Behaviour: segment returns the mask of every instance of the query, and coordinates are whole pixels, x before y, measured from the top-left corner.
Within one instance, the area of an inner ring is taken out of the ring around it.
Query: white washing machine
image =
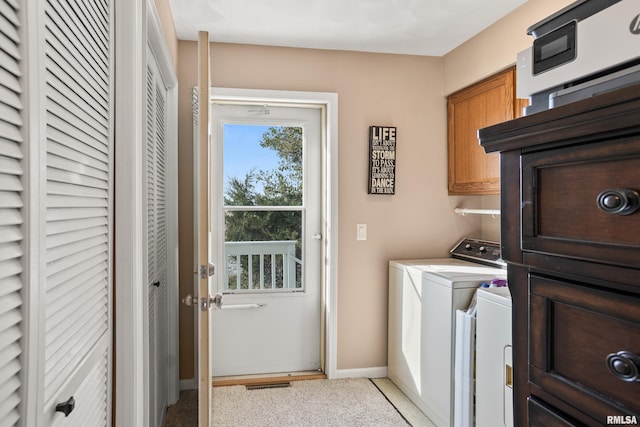
[[[513,391],[512,346],[511,297],[508,287],[479,289],[477,295],[476,344],[476,427],[513,427]]]
[[[507,270],[453,258],[389,261],[389,317],[388,340],[388,377],[439,427],[449,427],[454,425],[454,366],[456,319],[456,310],[467,309],[475,291],[482,282],[487,282],[496,277],[505,278]],[[473,248],[484,248],[482,255],[486,257],[486,242],[472,241]],[[499,246],[494,243],[493,252],[497,251],[499,258]],[[465,255],[470,256],[471,250],[465,248]]]

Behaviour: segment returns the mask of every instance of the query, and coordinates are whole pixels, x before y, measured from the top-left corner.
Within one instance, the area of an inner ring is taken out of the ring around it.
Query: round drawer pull
[[[640,357],[634,353],[626,351],[621,351],[609,354],[606,358],[606,362],[607,366],[613,375],[622,380],[629,382],[640,381]]]
[[[599,209],[606,213],[622,215],[629,215],[637,211],[640,207],[640,196],[637,191],[631,189],[619,188],[606,190],[600,193],[597,198],[597,204]]]

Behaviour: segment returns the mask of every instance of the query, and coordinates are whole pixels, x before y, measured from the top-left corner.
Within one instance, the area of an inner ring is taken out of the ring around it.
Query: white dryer
[[[476,350],[476,427],[513,427],[513,387],[511,295],[507,287],[498,288],[480,289],[477,295]]]
[[[507,270],[453,258],[389,261],[389,317],[388,340],[388,376],[438,427],[449,427],[454,425],[454,366],[456,319],[456,310],[466,309],[479,285],[496,277],[505,278]]]

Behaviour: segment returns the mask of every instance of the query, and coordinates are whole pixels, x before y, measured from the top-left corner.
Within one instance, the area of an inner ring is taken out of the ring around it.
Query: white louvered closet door
[[[24,386],[21,378],[22,369],[20,357],[23,352],[22,309],[22,298],[24,261],[22,248],[24,240],[23,233],[24,212],[23,207],[23,169],[22,162],[24,149],[23,132],[20,38],[18,34],[20,27],[19,11],[22,1],[4,1],[0,8],[0,425],[12,426],[20,421],[19,407]]]
[[[40,198],[42,212],[39,285],[42,340],[41,378],[43,414],[37,425],[84,426],[111,425],[111,311],[112,292],[113,176],[113,5],[111,0],[46,0],[44,4],[44,27],[41,32],[44,56],[39,66],[45,123],[43,145],[40,149],[45,163]],[[75,401],[75,409],[67,416],[55,411],[57,405],[71,398]]]
[[[160,77],[153,54],[148,50],[147,81],[147,125],[146,148],[147,216],[148,305],[149,339],[149,395],[150,425],[154,426],[159,425],[168,402],[166,369],[168,349],[167,332],[167,244],[166,189],[166,104],[167,90]]]

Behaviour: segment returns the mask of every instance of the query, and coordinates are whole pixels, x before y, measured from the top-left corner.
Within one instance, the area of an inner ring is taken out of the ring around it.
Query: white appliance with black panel
[[[388,377],[439,427],[454,426],[454,370],[456,311],[466,309],[479,285],[495,278],[506,278],[506,271],[500,258],[500,244],[474,239],[463,239],[451,252],[452,258],[405,260],[394,260],[389,262],[389,314],[388,337]]]
[[[534,38],[532,46],[517,54],[517,98],[530,98],[530,104],[525,110],[526,115],[563,105],[640,82],[640,10],[637,0],[579,0],[532,26],[526,32]]]

